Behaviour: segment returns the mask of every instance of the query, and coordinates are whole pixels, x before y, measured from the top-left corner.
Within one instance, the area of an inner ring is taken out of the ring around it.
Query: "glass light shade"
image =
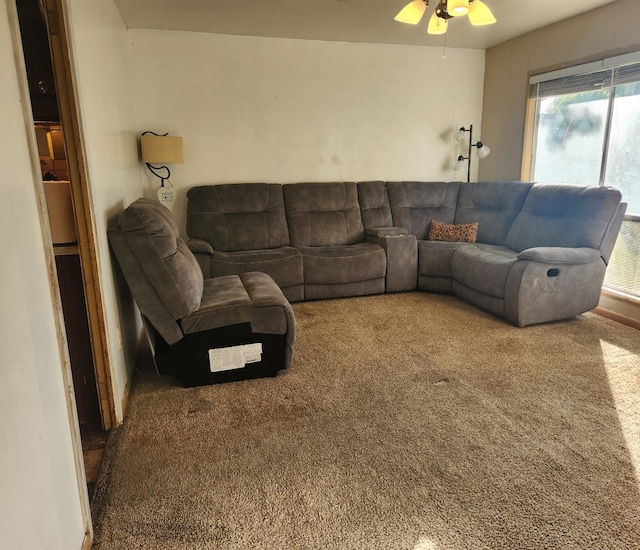
[[[461,128],[454,134],[453,139],[455,142],[464,143],[466,140],[466,133],[464,129],[465,128]]]
[[[489,25],[495,23],[496,19],[489,8],[480,0],[475,0],[470,4],[468,16],[472,25],[476,26]]]
[[[477,151],[477,155],[479,158],[483,158],[487,157],[490,153],[491,151],[489,147],[480,143]]]
[[[469,0],[447,0],[447,11],[449,15],[454,17],[461,16],[468,14],[470,9]]]
[[[454,171],[459,172],[464,172],[466,169],[466,165],[464,157],[459,157],[455,165],[454,166]]]
[[[141,135],[141,156],[143,162],[153,164],[167,164],[178,163],[182,164],[184,162],[182,137],[170,136],[158,136],[150,134]]]
[[[394,20],[405,23],[411,24],[415,24],[419,23],[423,16],[427,6],[426,2],[423,0],[414,0],[408,4],[395,16]]]
[[[437,16],[434,11],[429,21],[428,29],[427,30],[428,34],[437,35],[446,33],[448,26],[448,22],[447,20]]]

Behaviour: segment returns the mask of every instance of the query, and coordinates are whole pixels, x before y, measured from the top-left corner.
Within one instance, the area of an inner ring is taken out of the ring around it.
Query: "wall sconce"
[[[473,134],[473,125],[470,125],[468,129],[461,127],[453,137],[454,141],[461,143],[465,143],[466,139],[466,132],[469,132],[468,141],[468,156],[458,155],[454,170],[457,172],[463,172],[465,168],[465,162],[466,160],[467,176],[467,183],[470,182],[470,163],[472,147],[477,147],[477,156],[480,158],[486,158],[491,152],[490,148],[485,145],[480,141],[473,143],[472,132]]]
[[[171,173],[169,169],[166,165],[176,163],[182,164],[184,162],[183,151],[183,141],[181,137],[169,136],[168,133],[160,135],[150,131],[144,131],[141,136],[141,156],[142,160],[152,174],[161,180],[161,185],[158,191],[158,199],[164,204],[168,204],[172,203],[175,197],[175,192],[173,186],[169,180]],[[164,186],[166,181],[169,186]]]

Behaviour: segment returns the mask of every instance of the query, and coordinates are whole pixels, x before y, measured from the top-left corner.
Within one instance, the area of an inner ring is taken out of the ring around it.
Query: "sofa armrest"
[[[397,292],[414,290],[417,286],[417,240],[415,235],[410,235],[402,228],[374,228],[367,230],[366,241],[377,244],[385,250],[387,261],[385,292]],[[394,230],[404,231],[395,234]]]
[[[212,256],[214,254],[214,250],[210,243],[202,239],[190,239],[187,244],[190,250],[195,254],[207,254]]]
[[[211,264],[214,254],[214,250],[210,243],[202,239],[191,239],[187,244],[189,248],[194,255],[203,273],[203,278],[208,279],[212,277]]]
[[[408,233],[407,229],[400,227],[374,227],[366,230],[366,236],[375,237],[398,236],[403,235],[407,235]]]
[[[601,257],[600,253],[597,249],[586,248],[548,247],[537,247],[524,250],[518,256],[518,260],[528,260],[551,264],[570,264],[574,265],[583,264],[588,264]]]

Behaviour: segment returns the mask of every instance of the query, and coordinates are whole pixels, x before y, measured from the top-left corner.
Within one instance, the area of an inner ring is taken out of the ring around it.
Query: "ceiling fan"
[[[480,0],[439,0],[434,12],[429,21],[427,32],[434,35],[446,33],[449,19],[455,17],[467,15],[472,25],[476,26],[494,24],[496,20],[490,9]],[[393,18],[397,21],[414,25],[420,22],[429,4],[429,0],[412,0]]]

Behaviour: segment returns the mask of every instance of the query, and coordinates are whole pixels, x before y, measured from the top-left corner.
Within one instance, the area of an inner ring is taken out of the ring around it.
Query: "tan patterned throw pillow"
[[[432,220],[430,226],[428,240],[435,241],[458,242],[464,242],[475,243],[477,238],[478,222],[462,224],[450,224],[442,223]]]

